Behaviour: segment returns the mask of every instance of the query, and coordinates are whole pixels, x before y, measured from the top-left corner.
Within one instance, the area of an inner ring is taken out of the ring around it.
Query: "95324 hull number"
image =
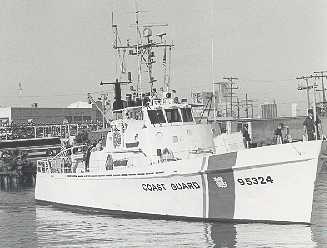
[[[238,178],[237,181],[240,185],[244,186],[245,185],[256,185],[269,184],[274,183],[274,181],[271,176],[264,177],[258,176],[260,177],[254,177]]]

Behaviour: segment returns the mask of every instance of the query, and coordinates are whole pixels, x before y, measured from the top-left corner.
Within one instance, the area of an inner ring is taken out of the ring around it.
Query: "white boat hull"
[[[265,221],[311,223],[314,186],[318,170],[322,163],[319,159],[326,150],[325,144],[320,141],[313,141],[243,150],[238,152],[210,156],[202,159],[182,160],[182,166],[176,162],[176,167],[172,166],[167,169],[153,167],[151,172],[144,173],[138,172],[123,174],[95,173],[37,173],[35,199],[41,201],[93,209],[174,217],[227,220]]]

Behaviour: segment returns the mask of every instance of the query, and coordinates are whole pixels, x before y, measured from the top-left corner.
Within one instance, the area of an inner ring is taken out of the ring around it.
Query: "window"
[[[72,118],[73,120],[72,116],[65,116],[65,120],[66,119],[68,123],[72,123]]]
[[[114,111],[113,116],[114,114],[114,118],[113,119],[115,120],[122,119],[122,111]]]
[[[118,166],[127,166],[127,164],[128,160],[123,159],[121,160],[117,160],[113,161],[113,166],[117,167]]]
[[[220,123],[219,124],[219,128],[220,126],[221,133],[226,133],[227,131],[226,122],[222,122]]]
[[[87,122],[91,121],[91,116],[83,116],[83,120],[85,121],[89,121]]]
[[[165,109],[167,119],[168,123],[179,122],[181,122],[181,117],[177,108],[175,109]]]
[[[245,124],[244,124],[241,122],[237,122],[237,124],[236,131],[239,132],[243,130],[243,125],[247,125]]]
[[[162,110],[148,110],[148,115],[152,124],[164,123],[166,122],[163,114]]]
[[[82,116],[74,116],[74,121],[77,122],[81,122],[82,120]]]
[[[182,116],[183,118],[183,122],[193,122],[193,120],[191,108],[181,108]]]
[[[143,120],[143,115],[142,108],[138,108],[136,109],[127,110],[126,113],[126,117],[129,118],[137,120]]]

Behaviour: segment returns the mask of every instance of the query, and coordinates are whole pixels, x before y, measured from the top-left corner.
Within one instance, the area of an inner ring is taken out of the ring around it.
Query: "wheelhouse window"
[[[139,120],[143,120],[143,115],[142,108],[134,108],[136,109],[131,109],[126,111],[126,117],[132,119]]]
[[[220,122],[222,123],[218,123],[221,131],[221,133],[226,133],[227,131],[227,129],[226,122]]]
[[[191,108],[181,108],[182,118],[183,118],[183,122],[193,122],[193,120]]]
[[[157,110],[149,110],[147,111],[148,113],[149,118],[152,124],[165,123],[166,123],[166,121],[163,113],[161,109]]]
[[[114,111],[113,114],[113,119],[115,120],[122,119],[122,111],[121,110],[119,111]]]
[[[74,116],[74,121],[77,122],[81,122],[82,120],[82,116]]]
[[[179,122],[183,121],[181,119],[181,118],[180,114],[177,108],[175,109],[165,109],[165,111],[168,123]]]

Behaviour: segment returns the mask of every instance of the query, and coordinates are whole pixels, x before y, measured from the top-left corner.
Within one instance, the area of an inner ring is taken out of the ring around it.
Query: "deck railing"
[[[87,146],[85,145],[79,145],[81,146],[76,146],[68,148],[64,150],[63,150],[55,156],[53,157],[40,160],[37,161],[37,172],[40,173],[69,173],[73,172],[76,167],[78,162],[82,160],[86,151]]]
[[[113,151],[107,154],[107,156],[102,159],[107,160],[104,166],[98,169],[102,171],[122,168],[126,167],[143,166],[155,166],[160,164],[164,164],[178,160],[191,158],[200,155],[207,155],[215,153],[213,147],[207,147],[205,148],[189,149],[174,151],[164,149],[156,155],[146,155],[142,150],[128,149]],[[76,146],[64,150],[53,157],[37,161],[37,169],[38,173],[75,173],[78,165],[85,160],[85,156],[86,146]],[[92,166],[92,170],[98,170],[96,166]],[[89,171],[85,166],[82,171]],[[108,156],[111,156],[110,160]],[[111,163],[109,167],[108,163]]]

